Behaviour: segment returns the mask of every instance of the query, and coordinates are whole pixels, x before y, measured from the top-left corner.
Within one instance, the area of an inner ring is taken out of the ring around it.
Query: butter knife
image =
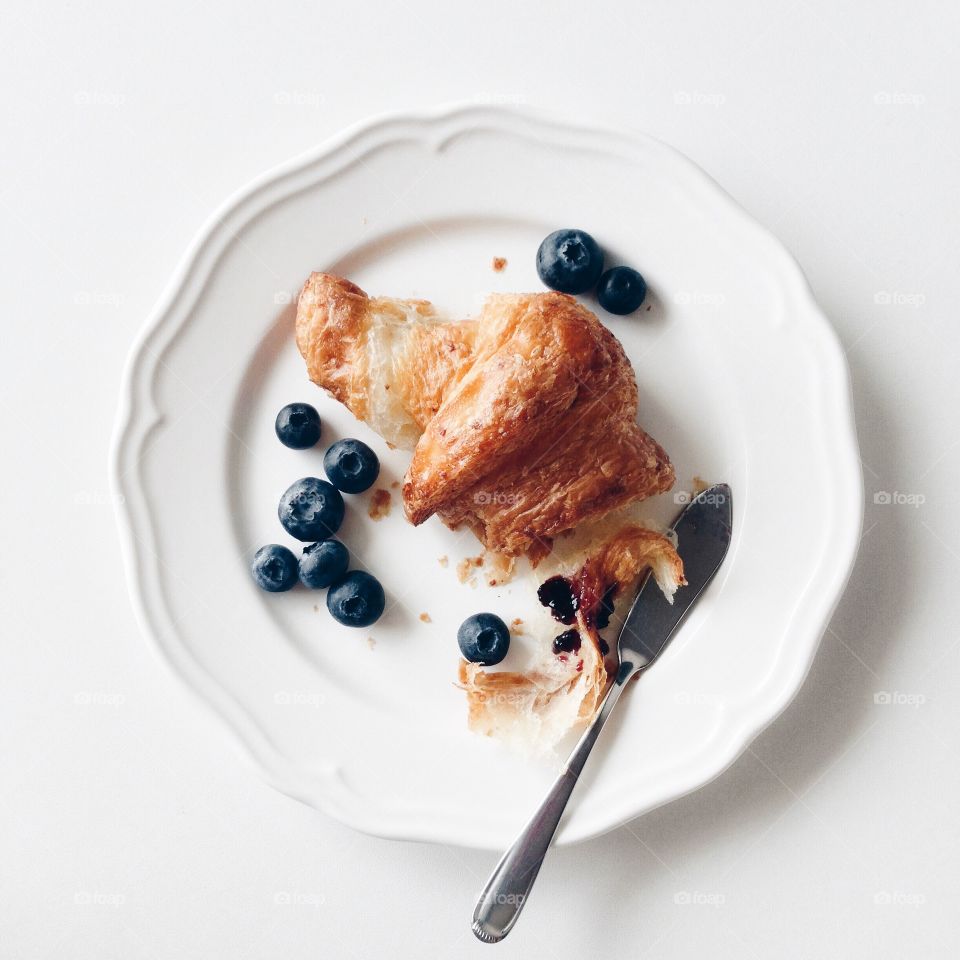
[[[480,896],[473,917],[472,931],[482,942],[493,943],[502,940],[514,926],[532,888],[578,778],[605,723],[630,680],[652,666],[673,635],[686,614],[718,570],[726,554],[732,535],[732,494],[728,484],[717,484],[701,492],[685,507],[673,525],[688,585],[678,589],[671,605],[649,574],[624,621],[618,640],[619,669],[598,710],[538,810],[500,860]]]

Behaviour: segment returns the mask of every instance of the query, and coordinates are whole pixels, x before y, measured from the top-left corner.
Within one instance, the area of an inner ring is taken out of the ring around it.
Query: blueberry
[[[643,302],[646,296],[647,288],[646,282],[640,273],[633,269],[625,266],[619,266],[606,271],[600,279],[597,294],[600,305],[611,314],[624,315],[635,311]]]
[[[346,572],[349,564],[349,554],[347,548],[338,540],[328,539],[310,545],[305,548],[299,562],[299,578],[304,585],[312,589],[318,589],[328,587]]]
[[[338,490],[328,482],[314,477],[306,477],[291,485],[282,496],[278,508],[280,522],[289,534],[299,540],[309,542],[327,539],[337,532],[342,522],[345,510],[343,498]]]
[[[255,582],[263,589],[270,592],[280,592],[290,590],[297,581],[297,559],[287,547],[271,543],[259,549],[252,560],[251,569]]]
[[[306,403],[292,403],[282,408],[276,417],[275,430],[278,438],[285,446],[295,449],[304,449],[314,446],[321,436],[321,421],[315,408]]]
[[[341,624],[353,627],[366,627],[377,621],[385,609],[385,595],[381,584],[371,575],[362,571],[351,571],[331,586],[326,599],[327,607],[332,616]]]
[[[378,458],[372,449],[361,441],[354,439],[344,439],[336,442],[327,450],[323,460],[324,469],[331,483],[341,491],[349,493],[359,493],[368,489],[377,479],[380,467]]]
[[[461,653],[466,660],[483,665],[493,665],[501,662],[508,652],[510,641],[509,630],[503,620],[491,613],[480,613],[467,618],[460,626],[457,637]]]
[[[565,293],[576,294],[585,292],[595,285],[603,270],[603,252],[593,237],[583,231],[575,229],[562,229],[549,234],[542,242],[537,253],[536,263],[538,275],[544,284],[552,289]]]

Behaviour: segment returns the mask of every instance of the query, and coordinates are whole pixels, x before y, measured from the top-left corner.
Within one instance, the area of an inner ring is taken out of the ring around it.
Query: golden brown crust
[[[439,410],[446,392],[470,357],[476,324],[460,323],[436,323],[429,325],[415,325],[411,331],[405,359],[405,374],[397,378],[396,388],[400,390],[404,405],[422,431]]]
[[[452,528],[466,524],[488,548],[512,557],[525,553],[536,561],[548,552],[555,536],[617,508],[671,488],[675,471],[662,448],[636,424],[638,394],[632,368],[615,336],[571,296],[555,293],[490,296],[477,321],[439,322],[427,302],[371,298],[349,281],[316,272],[308,279],[298,301],[297,342],[311,377],[391,442],[415,448],[403,485],[404,508],[410,521],[418,525],[435,513]]]
[[[296,341],[312,381],[322,386],[338,400],[350,407],[358,418],[365,419],[364,392],[354,387],[364,368],[361,348],[369,299],[360,288],[345,279],[313,272],[298,296],[296,323]]]
[[[686,584],[682,561],[673,545],[663,534],[637,524],[630,524],[622,528],[587,558],[574,578],[575,588],[580,598],[580,609],[589,611],[600,603],[609,589],[614,587],[614,597],[618,597],[634,585],[644,571],[651,568],[661,589],[671,601],[675,589]]]

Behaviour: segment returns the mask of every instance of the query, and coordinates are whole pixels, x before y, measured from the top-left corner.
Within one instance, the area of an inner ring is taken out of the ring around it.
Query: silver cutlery
[[[472,928],[477,938],[490,944],[502,940],[514,926],[526,902],[579,777],[605,723],[629,683],[637,675],[649,669],[666,646],[686,614],[718,570],[726,554],[732,535],[732,495],[728,484],[717,484],[701,492],[685,507],[673,525],[688,584],[676,591],[673,603],[668,602],[650,575],[644,582],[626,618],[618,638],[619,669],[596,714],[578,742],[546,798],[496,866],[476,905]]]

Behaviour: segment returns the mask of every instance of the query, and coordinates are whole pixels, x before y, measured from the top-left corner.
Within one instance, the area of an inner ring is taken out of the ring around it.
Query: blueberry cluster
[[[347,626],[366,627],[378,620],[385,607],[385,592],[375,577],[363,571],[349,571],[349,553],[344,544],[334,538],[344,519],[345,505],[342,493],[360,493],[370,488],[379,476],[379,459],[370,447],[356,439],[338,440],[328,448],[323,460],[327,480],[306,476],[290,486],[281,497],[278,509],[279,521],[290,536],[306,544],[299,561],[290,549],[277,543],[259,548],[250,565],[255,582],[267,592],[282,592],[291,589],[299,581],[310,590],[328,588],[326,602],[328,610],[337,621]],[[315,445],[321,436],[321,423],[317,410],[308,404],[295,403],[285,406],[276,417],[275,429],[280,442],[293,449],[306,449]]]
[[[638,309],[645,300],[647,288],[644,278],[638,271],[626,266],[616,266],[604,272],[604,252],[591,235],[579,229],[561,229],[549,234],[541,243],[537,253],[536,264],[538,274],[543,283],[551,289],[570,294],[584,293],[596,287],[599,304],[611,314],[626,315]]]

